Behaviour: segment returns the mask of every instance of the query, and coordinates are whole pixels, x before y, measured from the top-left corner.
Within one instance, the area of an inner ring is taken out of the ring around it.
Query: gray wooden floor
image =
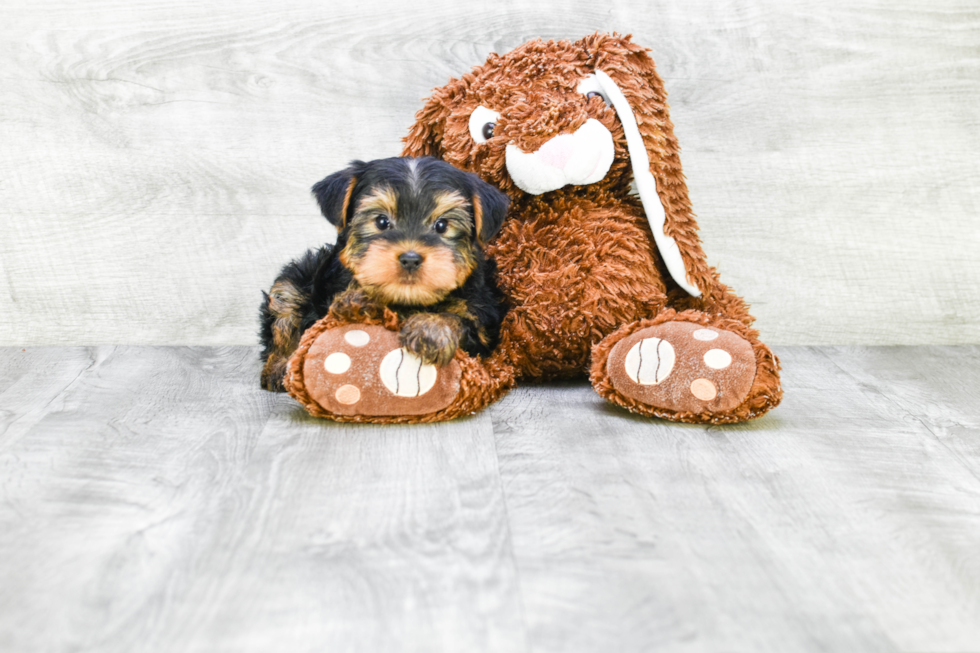
[[[403,427],[341,425],[310,419],[290,399],[259,391],[255,348],[0,348],[0,652],[69,651],[675,651],[978,651],[980,639],[980,346],[898,348],[781,348],[787,397],[775,412],[752,424],[708,428],[641,419],[605,404],[584,383],[522,388],[484,414],[449,424]]]

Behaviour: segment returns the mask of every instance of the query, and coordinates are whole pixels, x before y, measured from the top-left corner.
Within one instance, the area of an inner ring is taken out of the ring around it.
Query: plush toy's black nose
[[[423,257],[419,254],[413,251],[409,251],[401,254],[398,259],[403,268],[407,271],[412,272],[418,269],[423,261]]]

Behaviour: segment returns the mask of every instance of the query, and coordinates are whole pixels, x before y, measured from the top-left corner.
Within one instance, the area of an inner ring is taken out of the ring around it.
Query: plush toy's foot
[[[777,375],[778,363],[768,348],[751,337],[740,324],[722,321],[726,329],[702,314],[694,313],[685,321],[683,313],[672,320],[650,320],[629,325],[610,335],[594,348],[592,380],[597,391],[607,399],[636,412],[677,421],[719,423],[741,421],[759,416],[778,403],[781,396]]]
[[[398,333],[377,325],[363,325],[357,324],[326,330],[313,341],[305,355],[302,365],[302,375],[309,398],[330,414],[349,416],[408,416],[435,413],[450,405],[460,389],[460,366],[454,359],[441,368],[423,362],[399,344]]]
[[[342,323],[330,317],[323,319],[304,333],[299,347],[290,359],[285,381],[286,389],[313,415],[345,422],[427,422],[447,420],[477,411],[499,398],[513,385],[513,371],[507,366],[498,362],[469,357],[460,348],[449,363],[442,367],[426,364],[400,345],[396,317],[386,314],[385,324],[360,324]]]

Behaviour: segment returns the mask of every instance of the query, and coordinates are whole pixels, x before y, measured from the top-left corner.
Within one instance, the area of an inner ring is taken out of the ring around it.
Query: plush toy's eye
[[[384,215],[378,215],[375,219],[375,225],[379,231],[383,231],[388,229],[392,225],[388,217]]]
[[[599,97],[608,107],[612,104],[603,92],[599,82],[594,75],[590,75],[580,82],[576,90],[588,99],[595,97]]]
[[[445,234],[448,228],[448,222],[445,218],[441,218],[434,223],[433,227],[436,232],[440,234]]]
[[[499,119],[499,113],[483,106],[478,106],[471,115],[469,121],[469,129],[471,136],[475,142],[479,144],[487,141],[493,137],[495,125]]]

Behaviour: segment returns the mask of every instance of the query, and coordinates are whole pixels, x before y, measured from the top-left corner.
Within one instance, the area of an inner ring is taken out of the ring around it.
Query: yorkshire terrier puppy
[[[264,367],[260,378],[263,389],[282,392],[288,359],[298,346],[303,332],[328,313],[353,322],[366,315],[377,315],[386,306],[402,317],[400,344],[427,363],[442,366],[451,361],[460,346],[470,356],[485,356],[494,348],[506,308],[495,284],[495,266],[484,257],[483,245],[500,229],[507,211],[508,197],[479,178],[432,157],[383,159],[369,162],[353,161],[348,168],[319,181],[312,190],[323,214],[338,230],[336,245],[323,245],[284,267],[260,307]]]

